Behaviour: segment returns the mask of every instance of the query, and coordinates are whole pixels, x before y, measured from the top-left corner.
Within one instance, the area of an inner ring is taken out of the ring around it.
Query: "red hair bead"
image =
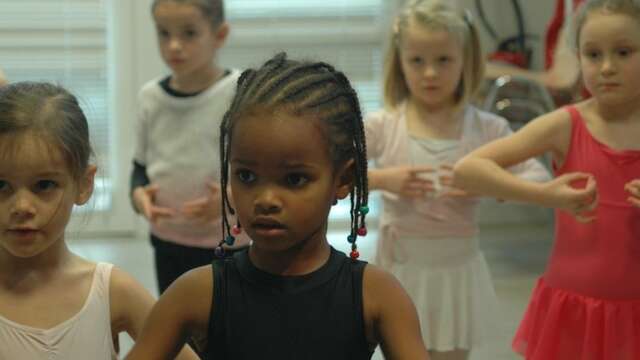
[[[365,236],[367,235],[367,231],[366,227],[362,226],[364,227],[360,227],[357,231],[357,234],[360,236]]]
[[[354,260],[358,259],[360,254],[359,253],[357,250],[352,250],[350,254],[350,258]]]
[[[239,235],[241,233],[242,229],[238,225],[234,225],[232,229],[232,233],[235,235]]]

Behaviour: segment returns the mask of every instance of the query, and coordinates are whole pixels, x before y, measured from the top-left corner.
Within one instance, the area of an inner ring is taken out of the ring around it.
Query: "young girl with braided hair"
[[[369,172],[370,188],[382,190],[383,206],[376,257],[377,264],[393,273],[410,295],[417,308],[425,341],[434,359],[466,359],[471,349],[483,343],[483,335],[487,334],[497,302],[488,267],[478,243],[475,210],[479,198],[451,187],[451,170],[454,163],[467,153],[483,144],[512,133],[506,120],[473,107],[468,103],[483,78],[483,56],[476,27],[469,14],[452,6],[450,1],[435,1],[415,0],[409,2],[396,18],[386,59],[384,90],[386,108],[368,115],[365,121],[368,157],[374,160],[376,167]],[[548,171],[537,160],[531,160],[510,169],[522,177],[538,180],[549,179]]]
[[[126,359],[170,359],[189,336],[206,334],[208,354],[213,359],[370,359],[377,344],[381,344],[384,355],[394,359],[427,359],[414,306],[398,282],[385,271],[358,260],[357,237],[366,233],[367,195],[367,166],[363,124],[357,96],[346,77],[326,63],[288,60],[281,52],[257,70],[249,69],[241,75],[233,102],[223,121],[220,134],[222,173],[221,181],[223,214],[226,241],[233,242],[234,234],[245,230],[253,241],[249,249],[213,262],[212,266],[198,268],[179,278],[162,296],[153,311],[141,337]],[[351,199],[351,231],[344,239],[353,245],[349,257],[333,248],[327,242],[326,233],[330,206],[349,195]],[[235,214],[239,222],[232,231],[226,213]],[[232,191],[233,202],[225,195],[228,184]]]

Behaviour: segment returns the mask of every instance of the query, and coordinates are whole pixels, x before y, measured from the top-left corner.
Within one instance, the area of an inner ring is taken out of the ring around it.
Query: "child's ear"
[[[93,192],[94,188],[94,183],[95,175],[97,171],[97,167],[94,165],[89,165],[87,169],[78,182],[78,190],[75,201],[75,205],[82,205],[86,203],[90,198]]]
[[[354,159],[349,159],[338,171],[337,175],[336,192],[336,199],[343,199],[347,197],[350,193],[353,188],[354,184],[355,170],[355,163]]]
[[[223,22],[223,23],[219,25],[215,31],[214,38],[215,47],[220,48],[225,44],[226,40],[228,37],[230,30],[229,24],[227,22]]]

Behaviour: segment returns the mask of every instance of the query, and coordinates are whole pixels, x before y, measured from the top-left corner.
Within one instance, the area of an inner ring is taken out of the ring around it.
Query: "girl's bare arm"
[[[212,279],[210,267],[194,270],[184,275],[174,282],[154,305],[154,301],[150,294],[143,287],[127,274],[121,271],[112,276],[112,298],[114,302],[111,307],[119,314],[118,323],[122,330],[127,331],[135,341],[134,347],[125,359],[138,359],[153,360],[166,359],[195,360],[200,359],[189,346],[185,346],[188,336],[194,329],[198,329],[208,323],[209,313],[211,306],[211,294],[206,293],[212,289]]]
[[[562,109],[542,116],[534,120],[514,134],[488,143],[469,154],[459,161],[454,168],[454,184],[468,191],[503,199],[528,202],[549,206],[545,199],[545,184],[537,183],[520,178],[506,170],[506,168],[543,154],[547,152],[551,152],[556,163],[561,163],[564,159],[571,136],[571,121],[567,111]]]
[[[386,359],[413,360],[424,360],[429,358],[421,333],[417,312],[413,303],[398,281],[390,274],[372,265],[367,265],[364,271],[363,297],[365,320],[368,328],[372,327],[375,338],[379,343]]]

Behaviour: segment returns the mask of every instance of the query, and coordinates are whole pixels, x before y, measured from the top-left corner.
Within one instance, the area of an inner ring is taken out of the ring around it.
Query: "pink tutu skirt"
[[[640,300],[606,300],[594,298],[550,287],[540,278],[534,290],[526,312],[512,343],[513,349],[528,360],[640,360]]]

